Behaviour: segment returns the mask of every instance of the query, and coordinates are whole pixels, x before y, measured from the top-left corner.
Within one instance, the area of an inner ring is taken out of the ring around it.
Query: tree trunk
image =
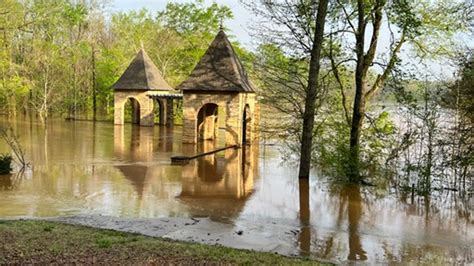
[[[312,142],[314,123],[315,109],[315,105],[319,84],[318,84],[320,65],[320,57],[322,46],[325,22],[325,18],[327,13],[328,0],[321,0],[319,3],[312,49],[311,52],[311,56],[308,80],[308,87],[305,102],[305,110],[303,116],[303,127],[301,145],[300,163],[299,172],[299,178],[309,178],[309,175],[311,163],[311,158]]]
[[[363,118],[365,114],[365,89],[366,75],[368,66],[366,64],[366,57],[364,53],[366,20],[365,22],[365,5],[363,0],[358,0],[358,28],[356,36],[356,46],[357,62],[355,74],[355,80],[356,90],[354,100],[350,137],[349,154],[347,164],[347,174],[351,182],[360,182],[359,154],[361,129],[362,129]]]
[[[362,77],[356,72],[356,92],[354,102],[352,119],[350,137],[350,151],[348,165],[349,169],[348,174],[350,181],[355,182],[359,182],[361,178],[360,173],[360,169],[359,164],[360,160],[359,155],[360,138],[363,120],[365,113],[364,87],[364,82]]]
[[[96,76],[95,57],[95,46],[92,46],[92,83],[93,109],[93,121],[96,121],[97,106],[96,93]]]

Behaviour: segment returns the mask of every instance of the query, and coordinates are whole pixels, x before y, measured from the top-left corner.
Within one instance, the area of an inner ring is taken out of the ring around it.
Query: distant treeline
[[[90,114],[95,107],[100,114],[110,115],[113,111],[113,95],[111,87],[125,69],[142,44],[167,81],[174,87],[186,77],[203,54],[219,29],[220,22],[232,17],[232,11],[228,7],[215,4],[206,5],[201,1],[183,4],[169,3],[162,12],[151,12],[145,9],[139,11],[119,12],[110,14],[106,12],[108,1],[98,0],[71,1],[67,0],[28,1],[4,0],[0,6],[0,112],[13,116],[20,112],[30,112],[44,120],[50,116],[73,117],[80,114]],[[245,60],[246,52],[236,44],[237,50]]]

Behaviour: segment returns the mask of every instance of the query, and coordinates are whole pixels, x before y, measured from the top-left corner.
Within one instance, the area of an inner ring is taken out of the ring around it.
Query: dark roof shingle
[[[187,80],[180,84],[177,89],[185,91],[230,92],[245,92],[254,93],[255,91],[252,84],[250,82],[245,71],[232,46],[225,33],[221,29],[203,56],[189,76]]]
[[[142,48],[137,54],[125,71],[115,84],[111,87],[115,90],[159,90],[164,91],[173,90],[171,86],[164,80],[159,71],[147,54]]]

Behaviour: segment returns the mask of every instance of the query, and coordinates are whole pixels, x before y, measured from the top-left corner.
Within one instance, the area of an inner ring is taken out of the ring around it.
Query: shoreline
[[[300,255],[291,243],[297,240],[299,229],[295,226],[276,224],[267,224],[263,225],[259,224],[248,223],[236,225],[213,221],[209,218],[185,218],[177,217],[155,218],[128,218],[98,215],[74,215],[76,216],[53,217],[39,220],[43,220],[68,224],[86,226],[94,228],[112,230],[130,233],[136,233],[147,236],[210,245],[220,245],[226,247],[261,252],[267,252],[291,257],[295,257]],[[271,236],[268,232],[272,232]]]
[[[119,232],[143,235],[144,236],[183,242],[194,244],[201,244],[209,246],[220,246],[240,250],[246,250],[252,252],[260,252],[274,254],[290,258],[300,258],[311,259],[321,263],[338,264],[342,262],[338,261],[325,260],[317,258],[302,257],[299,250],[292,244],[298,241],[299,227],[295,226],[275,223],[259,224],[248,222],[241,222],[237,225],[213,221],[209,218],[185,218],[177,217],[155,218],[128,218],[98,215],[74,215],[72,216],[46,217],[30,217],[0,218],[0,222],[5,221],[27,221],[50,222],[76,226],[84,226],[90,228],[101,230],[111,230]]]
[[[11,220],[1,219],[0,224],[0,264],[96,264],[160,264],[177,264],[182,265],[213,264],[256,264],[271,265],[278,264],[301,265],[319,265],[323,263],[306,257],[289,257],[267,252],[260,252],[226,247],[219,244],[209,245],[177,240],[166,237],[153,237],[134,232],[129,232],[92,227],[71,223],[71,219],[62,222],[58,219],[21,219]],[[185,220],[192,220],[197,224],[193,219],[179,219],[181,223]],[[167,222],[179,222],[173,219]]]

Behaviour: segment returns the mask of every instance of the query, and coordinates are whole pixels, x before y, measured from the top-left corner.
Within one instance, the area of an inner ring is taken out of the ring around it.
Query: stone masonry
[[[255,115],[256,107],[255,94],[243,93],[215,93],[195,92],[193,93],[185,93],[183,99],[183,110],[184,114],[183,127],[183,143],[196,143],[201,140],[198,139],[198,119],[197,119],[199,111],[204,105],[210,103],[215,104],[225,111],[225,135],[226,145],[231,145],[242,144],[243,132],[243,115],[245,106],[248,105],[250,110],[250,114],[248,114],[248,129],[250,130],[251,142],[257,139],[257,134],[254,132],[256,128],[258,120]]]

